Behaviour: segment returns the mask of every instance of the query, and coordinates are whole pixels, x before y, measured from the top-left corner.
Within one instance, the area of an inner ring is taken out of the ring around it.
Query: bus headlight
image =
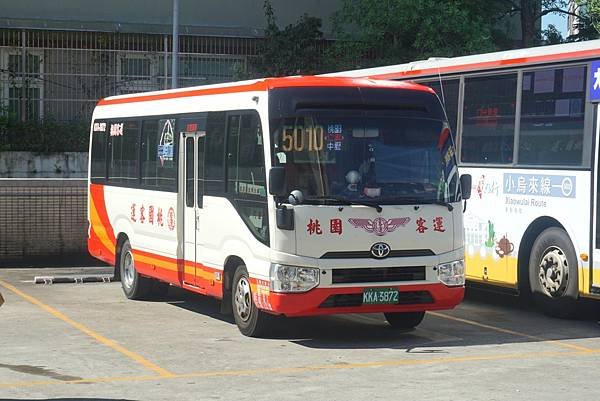
[[[271,264],[270,273],[270,290],[274,292],[290,293],[297,292],[305,292],[315,287],[319,284],[319,269],[304,267],[292,266],[277,264]]]
[[[461,286],[465,284],[465,272],[464,261],[463,259],[451,262],[439,264],[437,267],[438,279],[443,283],[448,286]]]

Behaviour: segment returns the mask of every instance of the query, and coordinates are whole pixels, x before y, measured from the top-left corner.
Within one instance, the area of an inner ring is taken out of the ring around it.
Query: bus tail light
[[[270,290],[274,292],[286,293],[305,292],[316,287],[319,283],[319,269],[313,268],[292,266],[277,264],[271,264],[270,273]]]
[[[448,286],[461,286],[465,284],[465,273],[464,260],[459,260],[447,263],[443,263],[436,266],[438,278],[441,282]]]

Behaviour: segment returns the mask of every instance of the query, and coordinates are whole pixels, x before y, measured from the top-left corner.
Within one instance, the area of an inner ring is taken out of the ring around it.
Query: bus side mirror
[[[470,174],[464,174],[460,176],[460,183],[462,199],[464,200],[468,200],[471,196],[472,182],[472,178]]]
[[[286,195],[285,168],[280,166],[272,167],[269,171],[269,194],[274,195],[278,197],[282,197]]]

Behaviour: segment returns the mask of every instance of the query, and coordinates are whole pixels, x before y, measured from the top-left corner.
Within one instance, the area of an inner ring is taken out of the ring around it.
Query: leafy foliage
[[[549,45],[559,44],[564,42],[564,38],[563,38],[561,33],[554,25],[550,24],[546,29],[542,31],[542,43]]]
[[[324,44],[321,19],[304,14],[295,24],[291,24],[282,29],[278,27],[273,8],[269,0],[265,0],[263,7],[267,23],[264,41],[258,50],[258,56],[250,62],[246,77],[237,70],[237,75],[245,78],[267,76],[307,75],[319,73],[323,70],[323,48]]]
[[[598,38],[598,32],[593,29],[590,8],[591,3],[596,3],[598,8],[598,15],[600,15],[600,0],[581,0],[577,1],[578,5],[588,6],[575,13],[570,9],[568,0],[491,0],[495,3],[504,8],[504,15],[512,17],[519,17],[522,35],[519,47],[528,47],[541,44],[555,44],[565,42],[570,42],[594,39]],[[566,18],[570,15],[578,17],[577,28],[580,30],[578,34],[565,38],[564,39],[560,33],[554,26],[550,26],[539,35],[539,27],[543,17],[550,14],[560,15]]]
[[[89,136],[89,123],[75,121],[69,122],[59,122],[51,118],[47,118],[43,120],[34,120],[22,121],[10,117],[6,115],[0,115],[0,151],[25,151],[45,153],[52,152],[56,152],[77,151],[84,152],[88,150]]]
[[[581,8],[583,14],[578,23],[577,27],[581,34],[586,37],[595,38],[600,38],[600,0],[578,0],[577,3]]]
[[[410,0],[343,0],[341,9],[334,17],[334,27],[336,35],[339,40],[334,47],[332,59],[337,60],[340,67],[350,64],[359,67],[406,62],[433,56],[447,57],[496,50],[493,37],[495,33],[481,3],[475,0],[459,0],[444,2],[437,0],[422,0],[417,2]]]

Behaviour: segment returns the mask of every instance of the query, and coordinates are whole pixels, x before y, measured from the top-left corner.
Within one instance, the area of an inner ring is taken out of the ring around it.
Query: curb
[[[73,283],[77,284],[86,283],[108,283],[114,281],[114,275],[81,275],[79,276],[38,276],[34,277],[34,284],[56,284]]]

